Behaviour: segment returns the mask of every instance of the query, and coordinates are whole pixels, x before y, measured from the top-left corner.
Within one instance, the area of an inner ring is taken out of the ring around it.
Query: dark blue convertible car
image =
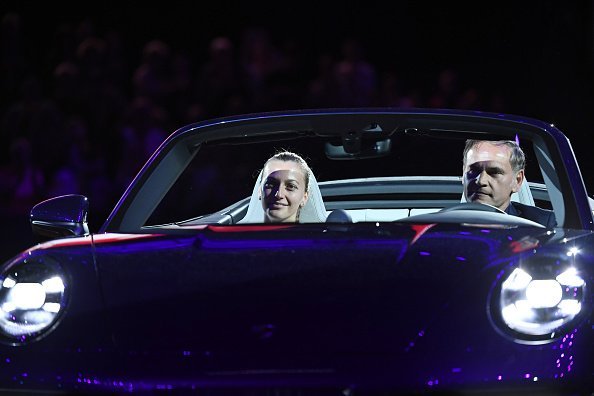
[[[588,197],[570,142],[555,126],[537,120],[509,115],[443,110],[339,109],[257,114],[190,124],[172,133],[146,162],[97,233],[89,233],[87,215],[92,206],[83,195],[67,195],[44,201],[31,209],[31,226],[41,242],[0,266],[0,394],[43,394],[100,393],[289,395],[446,394],[591,394],[594,390],[594,327],[592,321],[592,286],[594,282],[593,200]],[[480,204],[463,202],[462,153],[466,139],[518,141],[526,154],[525,182],[512,200],[553,212],[557,227],[550,227]],[[268,156],[287,149],[306,158],[313,172],[308,200],[299,223],[263,223],[258,174]]]

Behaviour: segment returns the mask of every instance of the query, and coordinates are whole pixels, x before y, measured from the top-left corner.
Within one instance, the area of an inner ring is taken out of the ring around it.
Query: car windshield
[[[204,143],[190,163],[150,216],[144,226],[152,226],[175,223],[185,224],[226,223],[219,217],[209,215],[244,201],[244,207],[253,190],[256,179],[266,160],[277,152],[285,150],[297,153],[307,160],[320,186],[327,212],[340,208],[351,210],[369,208],[378,209],[426,208],[435,210],[460,202],[462,195],[462,155],[465,139],[439,139],[432,137],[400,134],[391,140],[391,151],[388,155],[356,160],[330,159],[325,151],[329,138],[321,136],[309,136],[278,140],[271,139],[260,142],[244,142],[240,141]],[[542,183],[543,179],[530,142],[523,142],[522,146],[527,158],[526,179],[532,183]],[[545,191],[535,191],[534,195],[538,205],[545,208],[551,208]],[[406,177],[423,181],[423,186],[404,188],[402,182]],[[360,188],[361,179],[373,178],[374,187]],[[439,187],[434,183],[441,177],[447,178],[447,186]]]

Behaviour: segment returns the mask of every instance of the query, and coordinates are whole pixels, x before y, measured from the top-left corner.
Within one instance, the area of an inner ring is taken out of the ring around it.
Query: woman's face
[[[261,198],[265,216],[264,222],[268,223],[275,222],[296,222],[298,212],[302,206],[304,206],[308,197],[306,190],[306,181],[304,172],[298,163],[291,161],[271,160],[265,165],[262,176],[261,194]]]

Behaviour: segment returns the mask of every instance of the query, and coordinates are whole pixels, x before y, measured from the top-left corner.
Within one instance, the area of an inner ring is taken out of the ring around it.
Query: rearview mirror
[[[357,149],[355,149],[351,146],[340,143],[325,142],[325,154],[329,159],[338,160],[361,159],[382,157],[390,154],[392,145],[391,139],[379,140],[380,141],[360,139]]]

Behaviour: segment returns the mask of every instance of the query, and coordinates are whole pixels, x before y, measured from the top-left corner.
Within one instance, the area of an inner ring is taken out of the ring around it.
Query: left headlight
[[[505,333],[513,337],[517,342],[536,343],[551,341],[569,330],[574,323],[574,319],[583,311],[586,293],[586,282],[574,265],[563,260],[552,260],[547,263],[533,261],[529,263],[524,263],[504,272],[494,288],[490,301],[490,314],[497,327]]]
[[[21,344],[44,336],[57,322],[61,316],[65,307],[67,291],[67,283],[61,266],[53,259],[46,257],[22,259],[5,268],[0,275],[0,330],[1,340],[12,345]]]

